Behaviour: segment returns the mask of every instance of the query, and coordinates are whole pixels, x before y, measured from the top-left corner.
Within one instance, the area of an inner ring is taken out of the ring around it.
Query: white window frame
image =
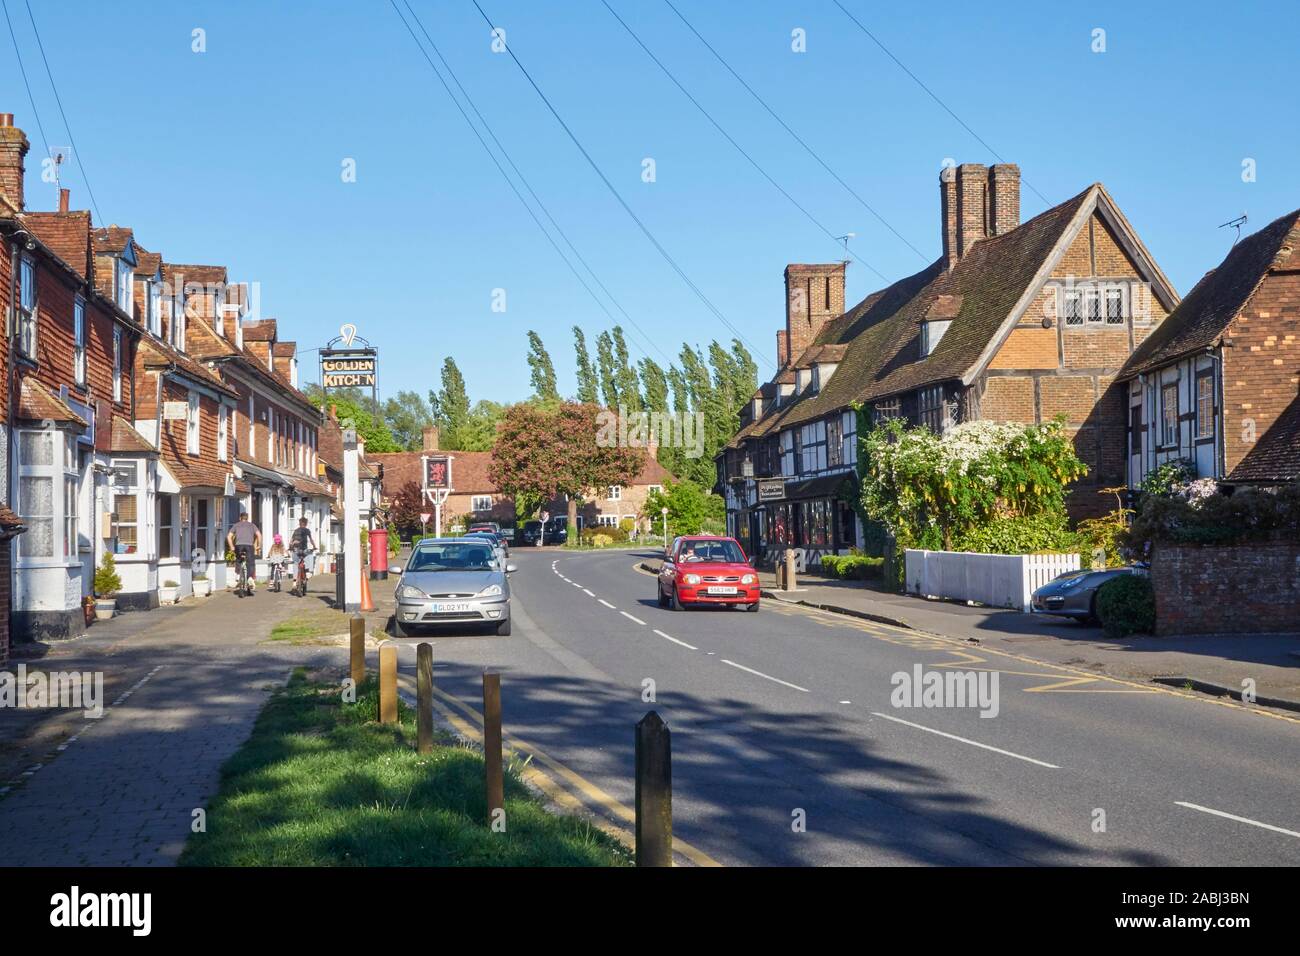
[[[113,399],[115,403],[121,403],[123,394],[122,355],[122,329],[115,325],[113,331],[113,359],[112,382]]]
[[[74,302],[73,324],[74,330],[74,378],[75,384],[82,387],[86,386],[87,374],[86,347],[87,337],[85,319],[85,299],[80,295],[76,295]]]
[[[118,508],[118,498],[135,499],[135,517],[133,521],[124,522],[119,518],[115,525],[117,533],[113,537],[115,554],[130,554],[143,557],[149,554],[150,545],[148,539],[150,531],[146,513],[141,503],[142,477],[141,470],[144,462],[139,459],[111,459],[110,466],[110,482],[107,491],[109,498],[111,512],[120,515]],[[133,528],[135,533],[135,552],[119,551],[120,532],[123,527]],[[116,483],[118,469],[130,467],[134,476],[132,483],[125,486]]]
[[[58,429],[18,429],[16,447],[18,460],[16,498],[16,510],[29,528],[28,534],[20,535],[16,558],[18,566],[67,566],[77,561],[79,511],[81,480],[77,459],[76,439]],[[32,513],[23,493],[26,481],[44,481],[49,483],[49,512],[37,515]],[[50,459],[48,464],[34,464],[23,458],[24,437],[28,435],[44,436],[50,443]],[[37,539],[30,529],[35,521],[50,522],[50,550],[48,554],[29,554],[26,547]]]
[[[622,486],[618,485],[612,485],[607,487],[606,492],[606,500],[613,501],[617,501],[621,500],[622,492]]]
[[[186,420],[186,448],[189,455],[196,456],[200,453],[201,445],[200,418],[200,395],[194,391],[189,391],[188,398]]]
[[[38,284],[35,260],[31,256],[23,255],[20,259],[20,293],[17,320],[17,343],[19,353],[29,359],[36,359],[37,338]]]
[[[116,293],[115,300],[119,308],[128,315],[133,315],[134,287],[134,270],[130,264],[124,256],[118,256],[115,261],[116,273],[115,277]]]
[[[476,495],[471,497],[471,512],[489,511],[493,508],[491,495]]]
[[[218,461],[228,461],[229,409],[227,404],[221,403],[218,408],[217,435],[217,453]]]

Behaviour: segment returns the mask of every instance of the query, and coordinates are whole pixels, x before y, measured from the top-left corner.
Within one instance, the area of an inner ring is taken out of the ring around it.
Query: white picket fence
[[[1077,554],[1003,555],[906,549],[905,554],[905,579],[907,592],[921,596],[978,602],[985,605],[1031,611],[1031,597],[1034,590],[1063,573],[1081,569],[1081,557]]]

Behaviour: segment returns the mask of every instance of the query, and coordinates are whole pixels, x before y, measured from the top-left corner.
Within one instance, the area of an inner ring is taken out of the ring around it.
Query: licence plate
[[[733,586],[708,586],[707,593],[711,595],[734,595],[738,593],[738,589]]]
[[[471,610],[469,602],[443,602],[441,603],[433,603],[431,606],[432,613],[451,613],[466,612]]]

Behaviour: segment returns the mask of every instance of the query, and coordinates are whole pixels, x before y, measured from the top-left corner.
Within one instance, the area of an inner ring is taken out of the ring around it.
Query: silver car
[[[499,559],[491,541],[481,538],[421,539],[412,551],[396,587],[395,629],[400,636],[411,636],[427,626],[478,624],[493,626],[497,634],[503,636],[511,634],[510,589],[507,575],[516,568]]]
[[[1121,575],[1148,573],[1144,564],[1102,569],[1066,572],[1032,593],[1032,609],[1036,612],[1069,617],[1085,623],[1097,623],[1096,595],[1101,585]]]

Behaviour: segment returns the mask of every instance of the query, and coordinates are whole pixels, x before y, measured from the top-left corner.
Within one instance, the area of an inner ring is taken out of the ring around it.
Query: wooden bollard
[[[385,724],[396,723],[398,718],[397,695],[397,666],[398,660],[397,645],[386,641],[379,646],[379,721]]]
[[[635,858],[637,867],[672,867],[672,823],[671,744],[669,728],[655,711],[650,711],[635,726]]]
[[[432,644],[425,642],[417,645],[417,708],[418,739],[417,750],[423,755],[433,751],[433,661]]]
[[[787,548],[784,555],[785,559],[784,564],[785,572],[783,586],[785,590],[792,591],[796,589],[795,553],[793,548]]]
[[[483,671],[483,681],[484,751],[488,825],[496,829],[497,818],[504,815],[504,801],[500,677],[499,673],[492,671]]]
[[[365,620],[359,615],[355,615],[349,619],[350,645],[350,676],[355,686],[360,686],[365,680],[366,675],[365,662]]]

